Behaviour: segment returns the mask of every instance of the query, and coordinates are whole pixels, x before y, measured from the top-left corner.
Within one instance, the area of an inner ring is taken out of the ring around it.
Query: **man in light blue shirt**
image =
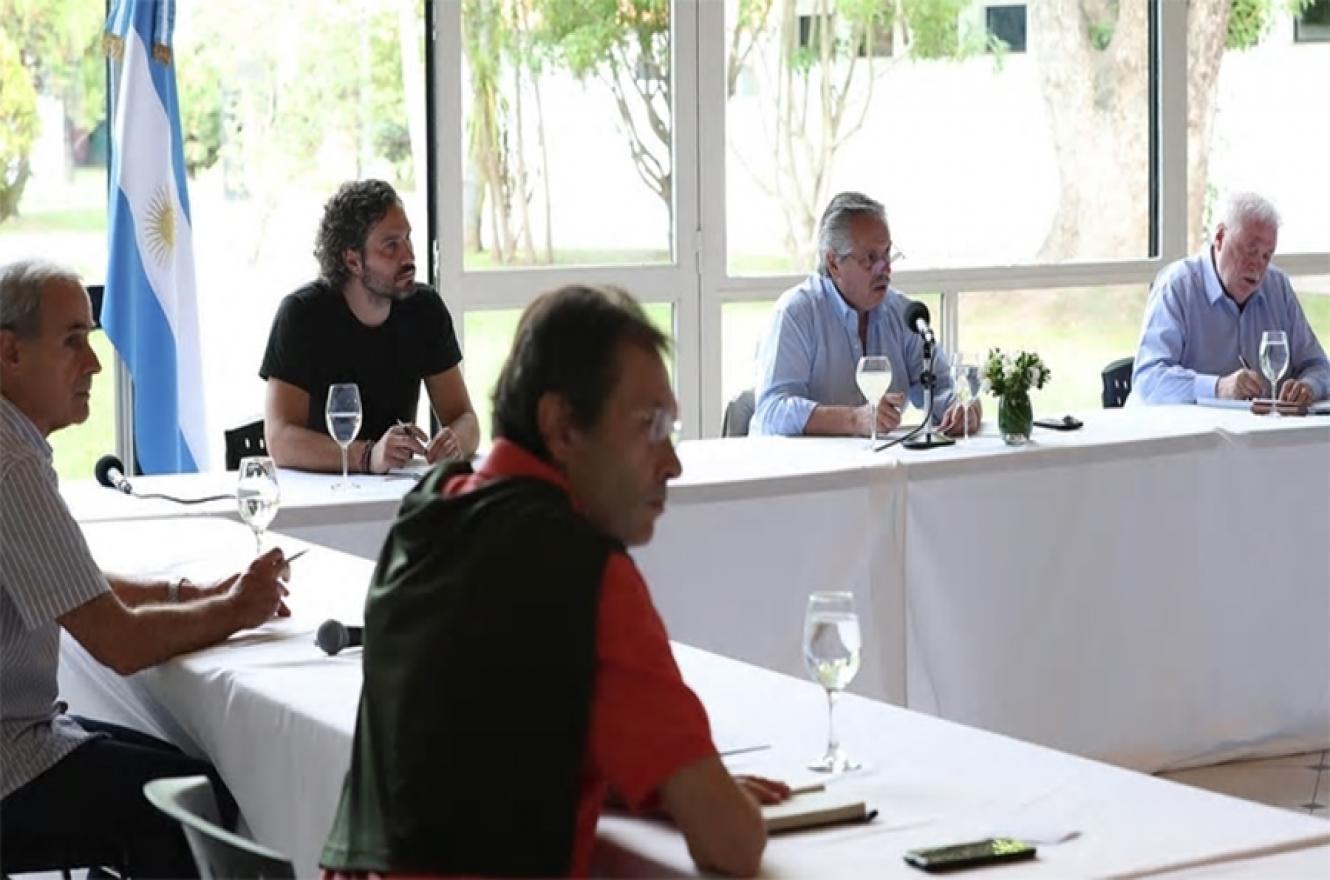
[[[1201,253],[1168,266],[1157,278],[1147,305],[1141,339],[1133,370],[1133,389],[1128,403],[1163,404],[1193,403],[1213,398],[1246,399],[1271,396],[1268,381],[1252,367],[1258,366],[1263,332],[1282,329],[1287,335],[1290,366],[1279,388],[1278,399],[1303,404],[1330,396],[1330,363],[1310,326],[1285,273],[1269,265],[1277,244],[1279,217],[1271,202],[1253,193],[1237,193],[1228,199],[1211,245]]]
[[[903,316],[911,301],[889,286],[894,251],[882,204],[864,195],[848,191],[832,198],[818,225],[818,272],[780,296],[758,358],[755,391],[756,408],[750,427],[751,433],[775,435],[870,435],[875,417],[879,435],[899,426],[906,390],[914,406],[923,407],[923,340],[906,326]],[[963,407],[953,401],[949,361],[939,345],[935,350],[933,367],[936,379],[933,415],[944,433],[960,434],[964,427]],[[865,355],[887,356],[892,368],[891,390],[878,401],[866,402],[856,383],[857,362]],[[971,430],[977,430],[981,412],[976,401],[968,409]]]

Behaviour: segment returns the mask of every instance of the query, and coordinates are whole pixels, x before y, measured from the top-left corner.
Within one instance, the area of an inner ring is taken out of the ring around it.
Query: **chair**
[[[196,776],[157,779],[144,784],[144,795],[153,806],[180,824],[202,878],[206,880],[238,880],[242,878],[258,878],[262,880],[295,880],[293,864],[279,853],[226,830],[216,823],[217,809],[210,783],[206,776]]]
[[[1104,408],[1118,408],[1124,405],[1131,391],[1134,358],[1129,357],[1115,360],[1108,364],[1103,370],[1101,375],[1102,383],[1102,404]]]
[[[749,425],[755,410],[755,394],[753,388],[747,388],[740,392],[727,403],[723,416],[722,429],[722,437],[739,437],[746,436],[749,432]]]
[[[224,432],[225,444],[225,464],[227,470],[238,470],[242,457],[268,454],[264,433],[264,421],[260,419],[229,430]]]

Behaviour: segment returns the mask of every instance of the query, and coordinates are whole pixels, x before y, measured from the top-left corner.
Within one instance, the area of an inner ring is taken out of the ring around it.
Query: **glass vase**
[[[1005,444],[1015,446],[1025,445],[1029,440],[1033,425],[1033,410],[1027,391],[1004,394],[999,400],[998,425]]]

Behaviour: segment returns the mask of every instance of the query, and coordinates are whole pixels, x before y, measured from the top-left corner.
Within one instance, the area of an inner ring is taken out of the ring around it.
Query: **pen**
[[[1241,366],[1245,369],[1250,371],[1252,369],[1241,352],[1238,352],[1238,359]]]
[[[311,549],[307,547],[286,558],[285,562],[289,564],[307,553]]]

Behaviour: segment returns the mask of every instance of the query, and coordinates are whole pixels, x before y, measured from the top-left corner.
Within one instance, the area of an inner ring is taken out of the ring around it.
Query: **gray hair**
[[[11,331],[21,338],[32,338],[40,333],[40,310],[43,291],[48,283],[55,281],[66,282],[81,286],[81,280],[78,274],[53,262],[41,259],[23,259],[0,267],[0,329]]]
[[[861,193],[851,191],[840,193],[833,197],[826,207],[819,223],[817,245],[817,271],[824,276],[828,274],[826,256],[829,251],[840,257],[852,253],[853,245],[850,234],[850,224],[856,216],[869,216],[887,223],[884,207],[881,203]]]
[[[1277,231],[1281,223],[1280,215],[1273,204],[1267,199],[1257,193],[1248,191],[1232,193],[1225,200],[1219,221],[1226,229],[1236,230],[1252,222],[1269,226]]]

